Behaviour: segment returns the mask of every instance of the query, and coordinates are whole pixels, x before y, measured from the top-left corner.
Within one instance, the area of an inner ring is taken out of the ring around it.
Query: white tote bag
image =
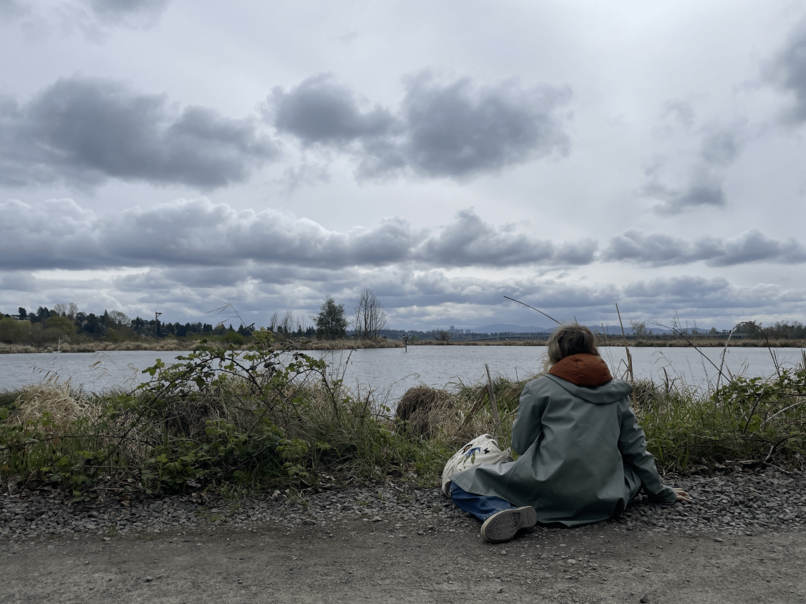
[[[442,474],[442,490],[446,497],[450,497],[451,476],[478,464],[485,463],[496,463],[508,461],[512,461],[510,448],[502,451],[496,440],[490,434],[483,434],[468,443],[448,460]]]

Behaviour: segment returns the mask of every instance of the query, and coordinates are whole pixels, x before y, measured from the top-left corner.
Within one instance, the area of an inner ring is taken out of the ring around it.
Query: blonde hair
[[[548,372],[551,367],[564,358],[572,355],[585,353],[599,356],[599,352],[595,342],[595,336],[589,328],[575,323],[561,326],[551,334],[546,345],[546,358],[544,362],[544,371]]]

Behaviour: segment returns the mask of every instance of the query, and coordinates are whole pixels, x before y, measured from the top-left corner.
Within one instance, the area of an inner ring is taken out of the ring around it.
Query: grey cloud
[[[594,261],[596,253],[598,249],[598,242],[591,239],[585,239],[574,242],[564,242],[556,247],[556,251],[554,255],[554,259],[557,264],[564,265],[585,265]]]
[[[618,261],[633,261],[657,266],[669,264],[678,264],[687,260],[688,247],[685,241],[664,234],[652,233],[644,233],[633,228],[611,239],[609,246],[602,253],[602,260],[611,262]]]
[[[684,300],[689,301],[707,299],[712,299],[723,294],[725,290],[729,288],[729,282],[723,278],[706,279],[701,277],[684,276],[665,279],[658,279],[647,282],[641,281],[630,284],[624,287],[624,293],[627,297],[642,299],[660,297],[664,298],[666,303],[670,301],[676,303]]]
[[[238,212],[226,205],[215,205],[204,199],[189,201],[182,200],[143,210],[136,208],[100,218],[82,209],[71,200],[54,200],[35,206],[12,200],[0,203],[0,211],[5,218],[0,227],[0,266],[35,268],[93,268],[123,266],[232,266],[248,261],[285,263],[296,266],[335,267],[358,264],[371,266],[404,260],[418,240],[417,235],[406,222],[399,219],[388,220],[372,229],[353,229],[345,233],[328,231],[312,221],[274,210]]]
[[[140,26],[152,26],[172,0],[86,0],[93,14],[101,21],[117,25]]]
[[[791,264],[806,262],[806,248],[792,239],[785,241],[779,241],[771,239],[754,229],[731,239],[722,239],[714,237],[700,237],[691,242],[659,233],[644,233],[633,228],[611,239],[609,246],[602,253],[602,260],[611,262],[628,261],[655,266],[679,265],[702,261],[711,266],[728,266],[756,262]]]
[[[43,184],[61,181],[92,185],[114,178],[163,184],[183,184],[205,188],[218,187],[246,180],[251,170],[275,158],[279,152],[272,141],[258,132],[256,123],[249,119],[236,120],[224,117],[211,109],[191,106],[175,113],[164,96],[137,94],[116,81],[74,77],[59,80],[22,107],[10,99],[0,100],[0,141],[0,182],[11,185]]]
[[[471,178],[481,173],[498,171],[536,157],[566,153],[570,144],[559,109],[570,100],[570,90],[545,86],[526,90],[512,82],[494,86],[478,88],[469,78],[443,84],[427,73],[410,80],[398,114],[379,106],[362,112],[354,94],[348,89],[335,83],[329,75],[319,76],[306,80],[288,92],[276,88],[267,106],[277,131],[295,136],[305,145],[334,146],[344,148],[347,144],[358,161],[358,175],[365,178],[384,177],[405,170],[427,177]]]
[[[356,228],[343,232],[329,231],[313,221],[275,210],[237,211],[225,204],[214,204],[205,199],[175,201],[144,210],[136,208],[100,217],[68,199],[33,205],[13,200],[0,203],[0,213],[6,218],[0,225],[0,267],[35,268],[81,268],[163,266],[196,266],[221,267],[241,265],[248,262],[263,264],[279,263],[296,267],[334,269],[352,266],[370,267],[412,262],[435,266],[506,266],[532,264],[561,265],[590,263],[597,244],[592,241],[557,245],[516,231],[511,226],[495,227],[485,223],[471,211],[460,212],[455,222],[431,234],[414,230],[406,220],[391,217],[372,228]]]
[[[513,84],[476,89],[468,78],[444,86],[426,75],[411,81],[403,106],[408,128],[408,141],[403,147],[409,163],[417,172],[430,176],[464,177],[520,163],[532,157],[566,152],[569,144],[561,119],[555,111],[570,98],[570,91],[547,87],[525,90]]]
[[[274,125],[279,131],[291,134],[306,144],[341,144],[391,134],[397,120],[386,110],[377,106],[371,110],[362,112],[354,94],[348,89],[335,83],[330,75],[324,74],[307,79],[287,92],[280,88],[274,88],[271,108],[274,112]]]
[[[397,261],[404,257],[411,245],[413,235],[407,222],[398,219],[387,221],[372,230],[356,229],[347,233],[330,232],[312,221],[271,210],[259,212],[248,211],[238,212],[225,205],[215,205],[205,200],[165,204],[154,209],[126,211],[120,218],[106,218],[101,225],[103,247],[119,257],[119,262],[133,262],[139,265],[157,264],[170,265],[230,265],[252,260],[259,262],[282,262],[294,265],[331,267],[358,264],[373,265]],[[154,229],[154,223],[160,223],[160,228]]]
[[[672,188],[665,185],[654,177],[642,187],[641,194],[642,196],[660,201],[652,208],[659,214],[670,215],[678,214],[694,207],[723,207],[727,202],[722,183],[722,179],[710,174],[700,174],[694,177],[681,189]]]
[[[596,282],[577,283],[531,276],[519,279],[495,280],[463,276],[448,276],[440,271],[413,272],[397,269],[375,269],[368,271],[346,268],[317,274],[305,270],[303,281],[290,278],[283,268],[266,268],[237,267],[229,274],[205,267],[190,267],[185,269],[153,268],[144,273],[101,280],[70,282],[56,279],[36,278],[18,271],[0,272],[0,308],[6,312],[20,305],[42,304],[39,292],[47,292],[52,302],[74,300],[83,308],[101,313],[104,308],[119,308],[131,316],[152,312],[155,306],[166,313],[166,320],[215,322],[230,317],[207,312],[231,302],[247,322],[266,324],[273,311],[286,308],[304,316],[315,314],[325,295],[333,295],[350,309],[362,287],[369,287],[380,295],[394,327],[432,328],[446,325],[445,317],[458,317],[456,323],[468,317],[515,318],[522,309],[503,299],[505,293],[547,311],[562,321],[576,318],[582,323],[617,322],[613,302],[618,302],[623,314],[632,313],[658,318],[671,317],[677,313],[686,320],[718,317],[723,324],[763,314],[799,316],[806,301],[806,290],[783,290],[774,284],[739,288],[723,278],[708,279],[685,275],[671,278],[635,281],[622,287]]]
[[[38,281],[32,276],[30,272],[12,271],[4,274],[0,273],[0,291],[7,292],[32,292],[40,290]],[[16,312],[16,308],[13,310]]]
[[[81,269],[158,266],[180,270],[190,267],[208,268],[211,282],[220,278],[222,269],[249,266],[251,271],[269,271],[280,280],[325,278],[326,272],[351,267],[388,267],[400,264],[423,267],[491,267],[528,266],[538,268],[587,265],[598,258],[606,262],[633,262],[651,266],[680,265],[701,261],[713,267],[758,262],[789,264],[806,262],[806,249],[794,240],[778,241],[753,230],[730,239],[703,237],[688,241],[662,234],[628,230],[610,240],[608,247],[599,254],[595,240],[557,243],[535,237],[510,225],[496,226],[486,223],[471,210],[460,211],[455,221],[432,232],[419,231],[400,218],[390,218],[371,228],[358,227],[342,232],[328,230],[313,221],[278,210],[238,211],[225,204],[214,204],[207,199],[179,200],[147,209],[135,208],[99,217],[69,199],[56,199],[34,205],[12,200],[0,203],[0,268],[33,270],[47,268]],[[286,272],[283,278],[274,265],[285,267]]]
[[[110,29],[114,27],[125,27],[137,29],[147,29],[156,24],[165,10],[172,0],[65,0],[45,3],[28,0],[0,0],[0,15],[8,21],[20,19],[26,30],[37,35],[52,35],[54,31],[80,31],[89,39],[97,42],[105,39]],[[0,19],[0,27],[4,24]]]
[[[700,131],[700,149],[689,170],[688,182],[682,188],[673,188],[662,183],[659,176],[663,164],[653,165],[647,172],[648,180],[641,191],[644,196],[660,201],[654,207],[656,212],[663,214],[675,214],[698,207],[725,207],[727,201],[723,186],[726,169],[736,161],[748,138],[747,122],[742,119],[726,124],[712,124]]]
[[[695,117],[695,111],[691,103],[682,101],[669,101],[663,106],[662,116],[668,118],[673,118],[686,128],[693,126]]]
[[[744,125],[735,125],[737,126],[711,129],[706,131],[703,136],[701,152],[702,159],[709,165],[718,166],[727,166],[733,163],[739,154],[746,136]]]
[[[566,243],[558,247],[550,241],[538,239],[523,233],[517,233],[512,226],[497,228],[484,222],[471,209],[458,212],[457,220],[423,243],[415,255],[419,259],[437,265],[464,266],[476,265],[499,266],[507,266],[538,263],[556,264],[560,263],[577,264],[587,264],[592,262],[596,246],[595,242],[588,240],[577,243]]]
[[[769,239],[757,230],[753,229],[734,239],[726,241],[723,248],[724,253],[712,258],[710,264],[717,266],[726,266],[751,262],[770,261],[776,261],[784,263],[801,263],[806,262],[806,249],[793,239],[782,242]],[[703,241],[700,249],[705,249],[709,241]]]
[[[71,200],[53,200],[34,206],[15,200],[0,201],[0,269],[31,269],[54,268],[77,269],[102,265],[105,261],[98,262],[103,256],[103,251],[97,244],[95,213],[83,209]]]
[[[806,19],[795,27],[783,48],[773,61],[768,70],[768,77],[783,89],[793,94],[794,98],[794,105],[791,109],[788,116],[792,121],[800,123],[806,121]]]
[[[283,193],[287,195],[292,193],[302,186],[326,183],[330,182],[330,175],[326,167],[314,164],[304,163],[297,167],[290,167],[284,170],[282,177],[274,181],[281,185]]]
[[[0,15],[8,20],[19,18],[27,14],[28,10],[27,6],[19,0],[0,0]]]
[[[711,206],[720,207],[726,205],[726,198],[721,182],[709,181],[710,179],[704,178],[704,179],[693,182],[684,190],[674,193],[667,199],[663,205],[659,206],[658,211],[662,213],[677,213],[689,207],[704,206]]]

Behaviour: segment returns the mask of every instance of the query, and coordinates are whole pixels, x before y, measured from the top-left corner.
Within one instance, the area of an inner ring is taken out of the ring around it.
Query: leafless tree
[[[284,334],[290,334],[294,332],[296,323],[296,319],[291,311],[287,311],[280,324],[283,328]]]
[[[386,328],[387,322],[386,314],[381,304],[371,290],[365,288],[361,292],[357,306],[355,310],[355,322],[354,324],[356,339],[378,339],[380,335],[380,331]]]
[[[633,330],[633,334],[637,337],[642,337],[647,335],[647,329],[646,324],[647,323],[635,320],[631,320],[630,324]]]
[[[128,316],[121,312],[116,310],[113,310],[108,312],[109,317],[115,324],[120,325],[127,326],[127,327],[131,325],[131,320]]]
[[[65,316],[75,321],[76,316],[78,313],[78,308],[76,304],[72,302],[68,303],[70,304],[60,303],[56,304],[52,310],[54,312],[61,316]]]

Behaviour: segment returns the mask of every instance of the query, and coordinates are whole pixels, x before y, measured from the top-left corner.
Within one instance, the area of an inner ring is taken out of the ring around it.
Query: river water
[[[422,383],[435,387],[455,388],[459,383],[472,384],[486,379],[485,363],[489,365],[492,375],[523,379],[539,371],[545,348],[526,346],[411,346],[405,349],[370,349],[329,352],[316,351],[309,354],[326,360],[332,373],[343,378],[346,385],[364,392],[371,388],[381,401],[395,402],[409,387]],[[140,372],[160,358],[168,364],[184,352],[117,351],[97,353],[0,354],[0,391],[15,389],[50,378],[57,378],[89,391],[100,392],[112,389],[129,389],[148,378]],[[706,347],[701,353],[691,348],[631,348],[635,378],[653,378],[658,384],[667,381],[705,389],[716,384],[718,372],[708,359],[719,368],[723,349]],[[723,374],[767,377],[775,374],[775,364],[769,350],[762,348],[729,348],[725,355]],[[603,347],[599,350],[615,376],[624,374],[626,353],[623,347]],[[792,367],[802,362],[802,350],[793,348],[773,349],[780,367]]]

